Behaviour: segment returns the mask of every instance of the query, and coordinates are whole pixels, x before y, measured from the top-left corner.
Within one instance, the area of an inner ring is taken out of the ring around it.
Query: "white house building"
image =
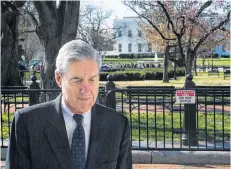
[[[139,17],[124,17],[121,19],[114,19],[113,22],[113,27],[116,28],[120,28],[120,30],[116,29],[116,33],[118,38],[115,39],[115,43],[113,48],[114,50],[107,54],[112,55],[126,54],[133,53],[155,53],[152,48],[151,44],[149,43],[148,42],[144,34],[143,34],[139,25],[140,19]],[[214,49],[214,53],[217,53],[219,56],[224,55],[230,55],[230,51],[225,51],[223,45],[219,45]],[[203,15],[204,18],[208,15]],[[230,27],[229,23],[227,27]]]
[[[116,42],[114,45],[114,54],[118,55],[119,54],[124,53],[128,54],[129,53],[153,53],[151,45],[146,39],[145,35],[142,32],[139,26],[140,19],[137,17],[125,17],[122,19],[114,19],[113,22],[113,27],[116,28],[120,28],[120,29],[116,31],[118,38],[116,38]]]

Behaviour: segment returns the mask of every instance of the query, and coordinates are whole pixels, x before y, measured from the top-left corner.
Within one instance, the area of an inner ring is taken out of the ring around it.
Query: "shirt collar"
[[[91,114],[91,109],[87,112],[85,112],[82,114],[84,118],[84,122],[83,120],[84,125],[88,126],[89,122],[90,124]],[[64,113],[65,113],[72,118],[73,118],[74,113],[72,113],[72,112],[67,106],[63,100],[63,98],[61,104],[63,111],[64,109]]]

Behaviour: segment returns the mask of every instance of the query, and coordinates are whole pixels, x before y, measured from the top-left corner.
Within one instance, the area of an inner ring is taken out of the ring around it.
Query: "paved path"
[[[133,169],[230,169],[230,165],[201,165],[195,164],[197,165],[189,164],[180,165],[172,164],[134,164],[133,167]]]
[[[133,164],[133,169],[230,169],[230,165],[200,165],[196,164],[198,165],[190,164],[179,165],[173,164]],[[0,164],[1,169],[5,169],[5,161],[1,161],[1,166]]]

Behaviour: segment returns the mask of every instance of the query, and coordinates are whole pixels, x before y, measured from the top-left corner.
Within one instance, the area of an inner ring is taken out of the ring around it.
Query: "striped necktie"
[[[72,155],[73,169],[84,169],[85,167],[85,134],[84,129],[82,124],[83,116],[80,114],[74,114],[73,117],[76,122],[77,122],[77,126],[74,131],[72,139],[72,143],[71,150]]]

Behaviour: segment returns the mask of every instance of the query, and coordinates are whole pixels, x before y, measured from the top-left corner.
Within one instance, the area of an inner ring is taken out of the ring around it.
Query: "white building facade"
[[[140,19],[137,17],[125,17],[122,19],[114,19],[113,23],[113,27],[115,28],[119,28],[121,29],[116,31],[117,35],[118,38],[115,39],[116,43],[114,45],[114,54],[118,55],[124,53],[122,54],[137,53],[153,53],[151,45],[146,39],[145,35],[143,34],[141,29],[139,25]]]

